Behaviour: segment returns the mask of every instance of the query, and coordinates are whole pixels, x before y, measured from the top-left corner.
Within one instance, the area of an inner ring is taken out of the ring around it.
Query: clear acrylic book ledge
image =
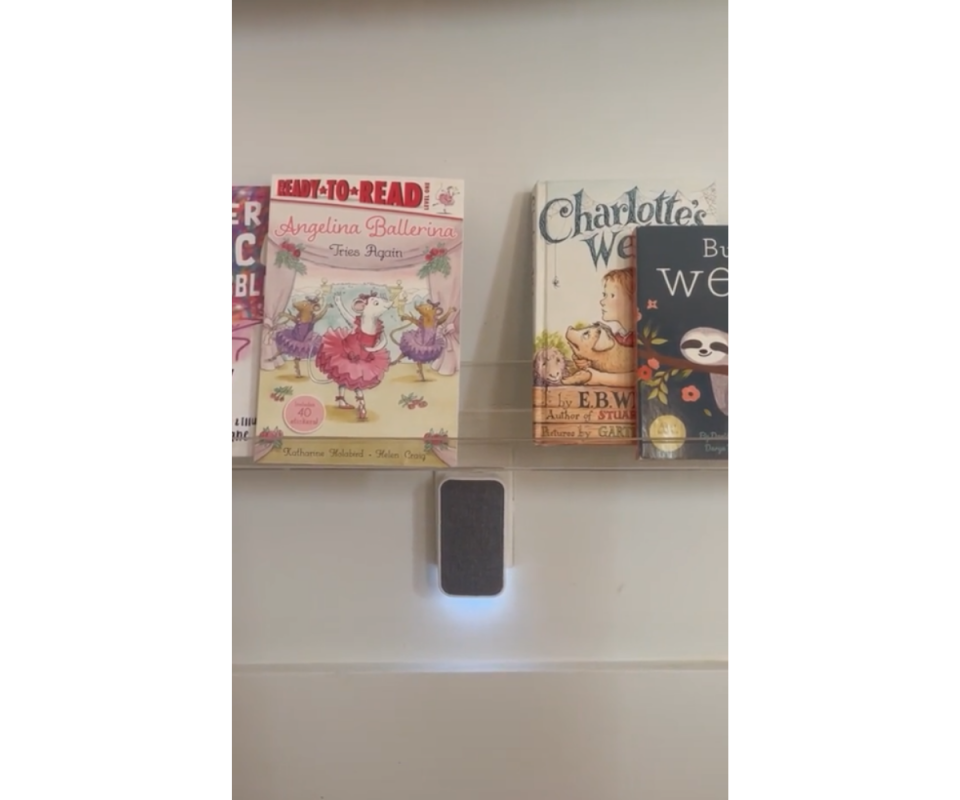
[[[284,438],[278,430],[275,441],[260,437],[255,443],[256,457],[233,457],[233,470],[341,469],[502,470],[569,471],[728,470],[727,458],[693,459],[672,456],[686,440],[670,440],[659,458],[637,459],[641,438],[623,438],[623,425],[634,426],[636,422],[611,420],[611,432],[619,428],[618,436],[608,444],[598,439],[578,443],[576,439],[538,443],[533,440],[532,366],[530,360],[493,362],[465,361],[461,366],[459,430],[454,438],[445,431],[432,431],[421,439],[294,437]],[[726,453],[727,438],[714,439],[718,452]]]

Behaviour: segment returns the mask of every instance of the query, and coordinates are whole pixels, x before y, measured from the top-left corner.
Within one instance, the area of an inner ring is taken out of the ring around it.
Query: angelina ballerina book
[[[726,224],[684,228],[637,228],[636,237],[637,300],[641,318],[637,323],[637,382],[641,440],[638,457],[653,459],[728,459],[728,229]]]
[[[269,197],[269,186],[232,186],[233,287],[232,294],[232,412],[233,416],[232,457],[248,458],[253,455],[259,370],[259,356],[263,313],[264,267],[261,257],[261,249],[267,232]]]
[[[533,197],[534,259],[533,435],[536,444],[628,444],[637,440],[635,327],[639,312],[636,303],[633,249],[635,228],[651,226],[698,227],[716,222],[716,184],[695,192],[683,192],[678,187],[649,186],[626,180],[538,182]]]
[[[464,182],[455,179],[307,174],[273,176],[271,187],[270,228],[264,248],[266,274],[255,453],[256,462],[348,466],[444,467],[456,465],[459,404],[461,290],[463,263]]]

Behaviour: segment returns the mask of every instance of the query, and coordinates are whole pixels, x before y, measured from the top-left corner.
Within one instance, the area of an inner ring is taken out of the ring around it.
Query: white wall
[[[241,800],[518,797],[712,800],[726,796],[727,508],[726,471],[516,472],[515,476],[515,564],[502,598],[463,602],[437,595],[430,536],[431,475],[424,473],[306,471],[234,472],[235,797]],[[463,322],[464,358],[469,361],[514,361],[528,358],[532,331],[528,194],[536,179],[635,176],[727,183],[727,7],[716,0],[575,3],[556,0],[427,0],[253,3],[234,0],[234,183],[266,181],[272,172],[334,169],[344,173],[445,174],[466,179],[468,257]],[[505,384],[520,381],[527,372],[505,368]],[[508,395],[527,392],[519,383],[500,388]]]

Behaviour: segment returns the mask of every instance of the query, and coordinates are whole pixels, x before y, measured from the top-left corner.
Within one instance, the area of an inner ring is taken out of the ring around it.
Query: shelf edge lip
[[[415,473],[488,471],[515,472],[566,473],[595,472],[600,473],[689,472],[729,472],[728,460],[674,462],[638,461],[634,464],[622,465],[595,465],[585,464],[551,465],[468,464],[453,466],[412,466],[307,464],[232,464],[232,472],[251,472],[318,471]]]
[[[233,676],[381,674],[472,674],[571,673],[606,672],[629,673],[652,672],[728,672],[728,660],[724,658],[711,659],[658,659],[619,661],[537,661],[533,660],[499,661],[470,660],[456,661],[444,659],[426,662],[314,662],[292,663],[233,663]]]

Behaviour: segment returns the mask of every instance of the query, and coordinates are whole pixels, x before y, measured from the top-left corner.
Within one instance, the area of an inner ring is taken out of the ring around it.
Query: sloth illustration
[[[694,363],[704,365],[728,365],[728,333],[714,328],[697,327],[682,335],[680,346],[681,352],[686,359]],[[724,415],[728,415],[728,375],[711,373],[710,378],[714,399],[718,408]]]

